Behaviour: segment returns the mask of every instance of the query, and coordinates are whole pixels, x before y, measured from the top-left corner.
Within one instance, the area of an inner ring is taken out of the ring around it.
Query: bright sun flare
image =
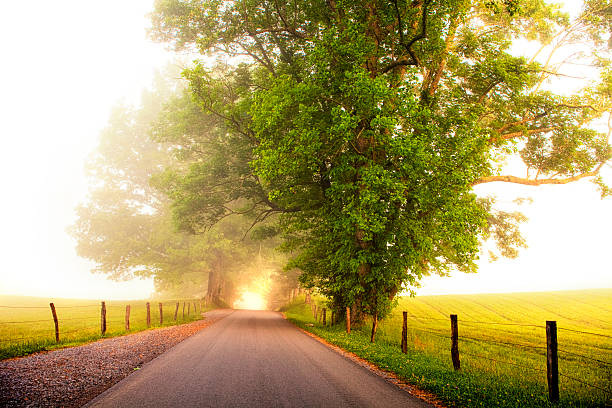
[[[260,293],[246,291],[241,294],[241,296],[234,304],[234,308],[237,309],[262,310],[266,309],[266,303],[264,299]]]

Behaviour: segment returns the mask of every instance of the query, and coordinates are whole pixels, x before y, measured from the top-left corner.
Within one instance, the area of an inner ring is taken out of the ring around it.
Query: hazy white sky
[[[2,199],[0,203],[1,236],[0,293],[61,297],[86,297],[112,299],[147,297],[154,288],[150,280],[115,283],[88,272],[92,264],[77,257],[65,229],[74,219],[74,207],[86,198],[87,188],[83,168],[87,154],[96,147],[99,133],[106,122],[111,106],[121,99],[136,101],[142,89],[149,84],[154,71],[173,57],[160,46],[146,40],[147,13],[152,7],[152,0],[112,0],[100,1],[66,0],[54,1],[33,0],[26,2],[0,2],[0,36],[2,55],[0,67],[0,176],[2,180]],[[612,287],[612,275],[608,255],[611,249],[609,235],[612,230],[612,199],[601,201],[594,189],[586,182],[570,186],[530,188],[509,185],[484,187],[503,191],[503,199],[510,201],[515,195],[532,196],[535,202],[522,210],[531,219],[523,228],[530,247],[516,260],[501,260],[492,264],[483,264],[479,274],[425,279],[421,294],[491,292],[606,287]]]

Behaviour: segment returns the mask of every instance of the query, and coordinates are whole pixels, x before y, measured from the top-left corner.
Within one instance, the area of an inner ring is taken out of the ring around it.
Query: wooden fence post
[[[403,316],[402,332],[401,347],[402,351],[405,355],[407,352],[407,313],[408,312],[404,311],[402,312]]]
[[[126,305],[125,322],[125,330],[128,331],[130,330],[130,312],[131,308],[130,305]]]
[[[549,400],[553,403],[559,402],[559,390],[558,357],[557,326],[556,321],[546,321],[547,352],[547,376],[549,395]]]
[[[176,322],[178,313],[180,302],[177,302],[176,305],[174,316],[174,322],[175,320]]]
[[[333,327],[335,320],[335,312],[333,309],[331,312],[330,321],[330,325],[332,325]]]
[[[190,315],[191,303],[192,302],[188,302],[188,314],[187,312],[188,316]]]
[[[104,301],[102,301],[101,304],[101,335],[104,336],[106,332],[107,327],[106,322],[106,306]]]
[[[322,318],[322,322],[325,327],[326,325],[326,308],[323,308]]]
[[[351,331],[350,318],[350,307],[346,307],[346,331],[349,335]]]
[[[151,323],[150,307],[150,303],[148,301],[146,304],[146,321],[147,327],[150,327]]]
[[[55,333],[56,343],[59,343],[59,324],[54,303],[50,303],[50,306],[52,314],[54,321],[55,329]]]
[[[460,364],[458,344],[458,328],[457,315],[451,313],[450,317],[451,321],[451,356],[453,364],[454,370],[460,370]]]
[[[318,306],[314,305],[314,317],[315,321],[318,321],[318,317],[317,319],[318,315],[317,307]]]
[[[185,302],[183,302],[182,313],[182,318],[184,321],[185,315]]]
[[[163,325],[163,303],[160,302],[159,305],[160,321],[160,326]]]

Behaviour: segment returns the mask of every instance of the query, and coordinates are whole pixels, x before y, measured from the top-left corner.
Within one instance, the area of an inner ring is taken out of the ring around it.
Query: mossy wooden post
[[[55,329],[55,333],[56,343],[59,343],[59,324],[58,319],[55,308],[54,303],[50,303],[50,306],[52,314],[54,321]]]
[[[160,302],[159,304],[160,326],[163,325],[163,303]]]
[[[315,321],[318,321],[317,316],[318,318],[318,314],[317,307],[318,306],[314,305],[314,317]]]
[[[322,322],[325,327],[326,325],[326,308],[323,308],[322,313]]]
[[[346,307],[346,331],[349,335],[351,331],[350,318],[350,307]]]
[[[547,352],[547,376],[549,396],[549,400],[553,403],[559,403],[559,390],[558,357],[557,326],[556,321],[546,321]]]
[[[185,315],[185,302],[183,302],[182,313],[182,318],[184,321]]]
[[[330,325],[333,326],[335,321],[335,312],[333,309],[331,312],[330,321]]]
[[[106,306],[104,301],[102,301],[101,304],[101,335],[104,336],[106,332],[107,327],[106,316]]]
[[[126,305],[125,322],[125,330],[128,331],[130,330],[130,313],[131,307],[130,305]]]
[[[148,301],[146,304],[146,321],[147,327],[150,327],[151,323],[150,307],[150,303]]]
[[[407,352],[407,313],[408,312],[404,311],[402,312],[403,316],[402,333],[401,348],[403,353],[406,354]]]
[[[451,356],[453,364],[454,370],[460,370],[460,364],[458,344],[458,328],[457,315],[451,313],[450,317],[451,321]]]
[[[176,305],[174,316],[174,321],[178,320],[177,319],[178,313],[180,302],[177,302]]]

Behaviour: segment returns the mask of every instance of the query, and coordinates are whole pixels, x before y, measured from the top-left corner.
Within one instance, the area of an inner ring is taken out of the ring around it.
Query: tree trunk
[[[206,296],[208,300],[208,302],[213,303],[214,301],[214,294],[215,280],[215,276],[214,271],[210,270],[209,273],[207,288],[207,292]]]
[[[375,340],[375,336],[378,324],[378,315],[376,312],[373,316],[372,328],[370,341],[371,341],[373,344]]]
[[[352,325],[358,327],[363,323],[365,319],[365,315],[362,310],[361,305],[361,301],[359,298],[355,300],[355,302],[351,307],[351,313],[350,320]]]

